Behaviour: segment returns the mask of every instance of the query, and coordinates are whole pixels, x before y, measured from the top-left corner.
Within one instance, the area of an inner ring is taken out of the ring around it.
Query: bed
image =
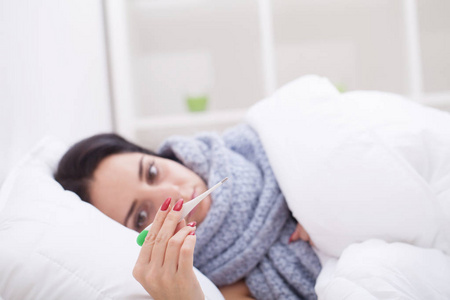
[[[397,95],[377,92],[353,92],[341,94],[323,77],[306,76],[286,85],[269,98],[261,101],[250,109],[246,120],[259,134],[291,211],[309,233],[324,267],[315,286],[319,299],[450,299],[450,294],[450,220],[450,116],[446,113],[415,104]],[[55,138],[46,137],[10,172],[2,187],[0,201],[0,297],[7,299],[150,299],[149,294],[132,278],[132,271],[139,249],[135,241],[136,233],[105,216],[93,206],[83,202],[72,192],[64,191],[52,176],[59,159],[68,147]],[[195,271],[208,299],[224,299],[216,287],[199,272]]]

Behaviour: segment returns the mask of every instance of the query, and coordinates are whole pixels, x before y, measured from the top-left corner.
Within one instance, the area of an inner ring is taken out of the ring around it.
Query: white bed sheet
[[[387,299],[421,300],[426,299],[449,299],[450,293],[450,284],[448,284],[450,276],[450,257],[435,249],[426,249],[402,243],[389,243],[379,240],[370,240],[359,244],[354,244],[346,248],[339,259],[331,258],[325,262],[315,287],[319,299],[327,300],[342,299],[352,300]]]

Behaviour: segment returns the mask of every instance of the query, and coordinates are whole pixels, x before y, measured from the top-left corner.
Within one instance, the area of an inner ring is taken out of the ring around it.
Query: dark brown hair
[[[93,178],[93,173],[101,161],[107,157],[114,154],[137,152],[157,156],[153,151],[146,149],[128,141],[117,134],[110,133],[108,134],[99,134],[82,140],[71,147],[64,155],[60,161],[54,177],[62,185],[64,189],[72,191],[78,195],[82,200],[90,203],[91,201],[89,194],[89,185]]]

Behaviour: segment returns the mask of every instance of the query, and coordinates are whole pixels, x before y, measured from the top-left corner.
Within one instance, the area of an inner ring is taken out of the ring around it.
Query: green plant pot
[[[196,97],[188,97],[187,96],[186,101],[189,111],[194,112],[196,112],[205,111],[207,107],[208,101],[208,97],[206,96],[200,96]]]

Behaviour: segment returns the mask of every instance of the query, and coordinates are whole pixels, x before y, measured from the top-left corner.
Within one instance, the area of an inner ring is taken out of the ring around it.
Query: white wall
[[[107,78],[103,22],[101,0],[0,0],[0,182],[2,181],[9,168],[33,145],[44,136],[50,134],[68,143],[72,143],[84,137],[98,132],[111,131],[112,128]]]

